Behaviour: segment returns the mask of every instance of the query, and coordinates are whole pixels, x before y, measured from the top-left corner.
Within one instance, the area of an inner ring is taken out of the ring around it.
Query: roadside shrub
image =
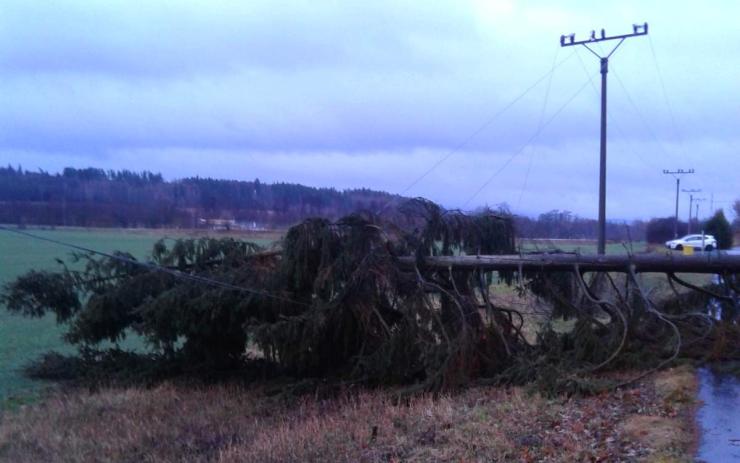
[[[707,234],[713,235],[717,241],[718,247],[720,249],[728,249],[732,247],[733,243],[733,233],[729,222],[720,208],[710,219],[705,222],[704,227],[704,232]]]
[[[649,221],[646,228],[646,239],[648,243],[663,243],[674,238],[674,231],[675,217],[668,217],[664,218],[654,218]],[[682,236],[686,234],[688,229],[687,223],[679,220],[678,225],[678,235]]]

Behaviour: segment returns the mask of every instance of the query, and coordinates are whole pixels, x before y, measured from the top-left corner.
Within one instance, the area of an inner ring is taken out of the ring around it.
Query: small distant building
[[[259,224],[255,221],[243,221],[238,223],[238,227],[243,230],[254,231],[265,231],[268,229],[263,225]]]
[[[213,219],[199,218],[199,225],[202,227],[208,228],[212,230],[220,230],[224,231],[233,230],[240,228],[237,224],[236,220],[232,219]]]

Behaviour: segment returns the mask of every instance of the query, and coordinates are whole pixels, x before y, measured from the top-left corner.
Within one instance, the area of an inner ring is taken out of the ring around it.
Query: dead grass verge
[[[691,446],[690,436],[683,432],[690,407],[686,397],[693,397],[695,383],[690,370],[660,375],[630,389],[584,398],[550,400],[517,388],[472,388],[455,395],[415,397],[398,406],[392,391],[362,391],[327,400],[306,396],[289,400],[266,395],[263,389],[221,385],[197,388],[165,384],[152,389],[106,389],[91,394],[80,390],[52,396],[40,403],[5,416],[0,423],[0,459],[20,463],[42,461],[200,462],[385,461],[602,461],[674,458],[666,461],[684,461]]]

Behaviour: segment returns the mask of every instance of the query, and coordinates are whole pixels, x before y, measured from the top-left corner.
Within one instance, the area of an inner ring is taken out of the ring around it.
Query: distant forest
[[[97,227],[171,227],[192,228],[212,226],[214,222],[227,226],[270,228],[293,224],[307,217],[314,216],[337,218],[360,209],[376,210],[392,198],[391,194],[365,189],[357,189],[341,191],[331,188],[316,188],[286,183],[264,184],[257,179],[253,181],[221,180],[195,177],[169,182],[164,180],[162,175],[149,172],[110,171],[94,168],[77,169],[65,168],[62,173],[33,172],[10,166],[0,169],[0,222],[24,225],[43,225]]]
[[[598,235],[598,221],[594,219],[584,218],[566,210],[553,210],[532,218],[518,215],[514,219],[518,238],[577,239],[595,239]],[[654,219],[649,222],[638,220],[628,222],[606,221],[606,239],[625,242],[645,240],[646,230]]]
[[[65,168],[61,173],[35,172],[9,166],[0,169],[0,223],[25,225],[103,227],[194,228],[212,227],[243,228],[277,228],[294,224],[308,217],[318,216],[334,219],[359,210],[377,211],[395,196],[391,194],[367,189],[337,190],[333,188],[318,188],[286,183],[264,184],[257,179],[253,181],[224,180],[196,177],[166,182],[161,174],[148,172],[114,171],[92,168]],[[553,210],[534,217],[514,216],[517,233],[522,238],[593,239],[597,234],[597,220],[582,218],[568,211]],[[646,223],[637,221],[630,223],[607,223],[607,238],[615,240],[644,240]]]

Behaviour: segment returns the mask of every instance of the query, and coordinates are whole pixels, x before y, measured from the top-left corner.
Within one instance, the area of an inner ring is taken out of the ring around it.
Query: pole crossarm
[[[633,24],[633,33],[606,37],[604,28],[600,30],[600,37],[596,37],[596,31],[592,30],[589,39],[578,41],[575,40],[575,34],[560,35],[560,43],[562,47],[581,45],[586,45],[598,42],[621,39],[621,41],[627,38],[644,35],[648,35],[648,24],[645,23],[641,25]]]
[[[477,269],[481,270],[538,271],[552,272],[563,271],[573,271],[576,267],[583,272],[602,271],[628,273],[632,270],[637,273],[694,273],[713,274],[740,273],[740,255],[731,255],[720,252],[689,256],[670,254],[628,255],[589,255],[567,254],[493,255],[465,256],[435,256],[425,257],[419,262],[416,257],[410,256],[399,257],[399,261],[403,266],[412,267],[419,264],[430,268]]]
[[[674,176],[675,177],[676,175],[691,174],[695,173],[695,170],[692,168],[687,170],[679,169],[672,171],[665,169],[663,170],[663,174],[669,174]]]

